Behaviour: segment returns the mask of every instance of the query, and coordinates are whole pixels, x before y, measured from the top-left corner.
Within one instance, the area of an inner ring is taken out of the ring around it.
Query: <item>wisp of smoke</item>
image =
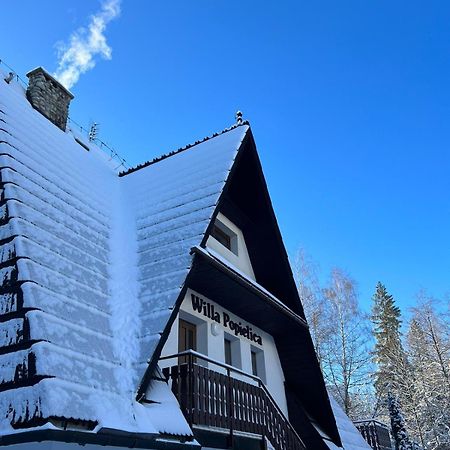
[[[90,22],[87,28],[80,28],[73,33],[69,39],[69,43],[59,45],[58,54],[58,66],[54,76],[69,90],[78,80],[80,75],[95,67],[96,62],[95,58],[97,54],[106,59],[111,59],[112,51],[106,40],[104,32],[108,23],[112,20],[120,15],[120,0],[107,0],[103,2],[100,11],[90,17]]]

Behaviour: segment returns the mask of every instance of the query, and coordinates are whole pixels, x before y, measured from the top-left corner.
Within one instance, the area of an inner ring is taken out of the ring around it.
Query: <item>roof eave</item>
[[[191,253],[206,259],[212,265],[249,290],[257,295],[270,306],[276,309],[305,328],[308,328],[307,322],[300,316],[287,307],[284,303],[273,295],[269,293],[257,283],[243,276],[231,267],[212,255],[206,250],[203,248],[198,246],[191,249]]]
[[[177,436],[157,434],[145,435],[138,433],[122,432],[115,430],[104,429],[96,433],[71,430],[53,430],[45,429],[43,430],[34,430],[21,432],[17,432],[0,436],[0,446],[7,446],[35,442],[50,441],[72,443],[83,445],[96,445],[120,447],[162,450],[170,450],[201,449],[200,445],[194,440],[192,436]]]

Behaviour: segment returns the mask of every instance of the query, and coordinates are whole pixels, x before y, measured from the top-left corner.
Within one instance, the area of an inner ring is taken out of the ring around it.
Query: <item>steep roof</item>
[[[31,107],[19,85],[0,81],[0,168],[2,192],[0,237],[2,245],[0,272],[2,277],[0,339],[0,407],[3,419],[0,424],[4,431],[45,423],[48,418],[73,419],[97,428],[110,428],[153,435],[161,433],[191,436],[191,432],[167,386],[154,376],[150,388],[150,398],[157,396],[160,402],[145,406],[135,401],[135,393],[162,330],[165,326],[190,265],[189,247],[200,243],[247,126],[235,127],[214,138],[120,179],[107,156],[88,142],[83,143],[92,151],[87,151],[75,141],[73,133],[61,131]],[[160,420],[162,411],[170,411],[171,421]]]
[[[192,264],[191,248],[201,243],[211,219],[233,163],[242,142],[248,130],[248,124],[237,127],[233,127],[212,139],[206,140],[184,151],[134,172],[122,178],[124,190],[131,205],[137,226],[137,240],[136,247],[139,290],[137,294],[140,307],[141,332],[139,336],[140,344],[140,352],[137,362],[141,375],[160,340]]]
[[[156,364],[165,338],[174,320],[189,280],[199,283],[206,266],[219,284],[229,277],[201,253],[214,217],[221,208],[231,219],[236,210],[247,210],[249,223],[242,225],[259,285],[242,279],[236,291],[252,290],[251,301],[259,308],[260,295],[267,297],[268,305],[261,317],[271,318],[272,307],[281,318],[284,330],[273,329],[286,377],[291,421],[299,425],[309,414],[319,420],[330,437],[339,445],[339,438],[287,258],[270,201],[251,132],[247,123],[238,124],[201,141],[117,175],[108,157],[94,145],[72,131],[63,132],[31,107],[19,85],[0,82],[0,179],[2,188],[0,234],[1,251],[0,269],[3,282],[0,294],[0,406],[0,428],[3,434],[34,426],[49,426],[48,421],[72,419],[95,431],[110,429],[152,437],[162,434],[177,435],[192,438],[192,433],[166,383],[161,380]],[[284,302],[283,308],[276,304],[279,298]]]

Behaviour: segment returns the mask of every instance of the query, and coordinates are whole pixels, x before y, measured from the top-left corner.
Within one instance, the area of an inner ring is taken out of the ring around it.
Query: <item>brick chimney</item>
[[[65,132],[68,115],[70,102],[74,97],[64,86],[41,67],[39,67],[27,73],[29,82],[26,94],[32,106],[62,130]]]

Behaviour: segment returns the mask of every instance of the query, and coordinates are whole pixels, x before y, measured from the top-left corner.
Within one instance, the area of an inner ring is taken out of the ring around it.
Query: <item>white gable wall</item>
[[[201,294],[188,289],[180,309],[180,313],[174,323],[162,352],[162,356],[178,354],[178,336],[179,318],[197,325],[197,350],[210,358],[222,363],[225,363],[224,340],[226,334],[230,337],[236,339],[240,349],[241,366],[237,368],[247,373],[252,374],[251,353],[252,347],[256,350],[262,350],[264,357],[262,376],[265,381],[265,385],[287,418],[288,416],[286,398],[284,386],[284,376],[277,350],[273,337],[264,331],[237,316]],[[254,333],[262,337],[262,345],[250,340],[243,336],[235,336],[234,331],[230,330],[229,326],[224,326],[223,319],[225,312],[234,323],[240,323],[244,326],[249,325]],[[192,293],[204,300],[214,307],[220,318],[220,323],[195,310],[192,305]],[[160,361],[160,367],[166,367],[176,364],[176,359]],[[213,364],[207,364],[211,370],[221,371],[219,367]],[[242,378],[243,381],[249,381],[249,379]]]
[[[213,236],[209,236],[207,240],[206,246],[219,254],[225,258],[234,266],[256,281],[256,280],[243,234],[240,228],[239,228],[231,221],[221,213],[219,212],[216,218],[225,225],[237,235],[238,251],[237,255],[228,249],[214,238]]]

